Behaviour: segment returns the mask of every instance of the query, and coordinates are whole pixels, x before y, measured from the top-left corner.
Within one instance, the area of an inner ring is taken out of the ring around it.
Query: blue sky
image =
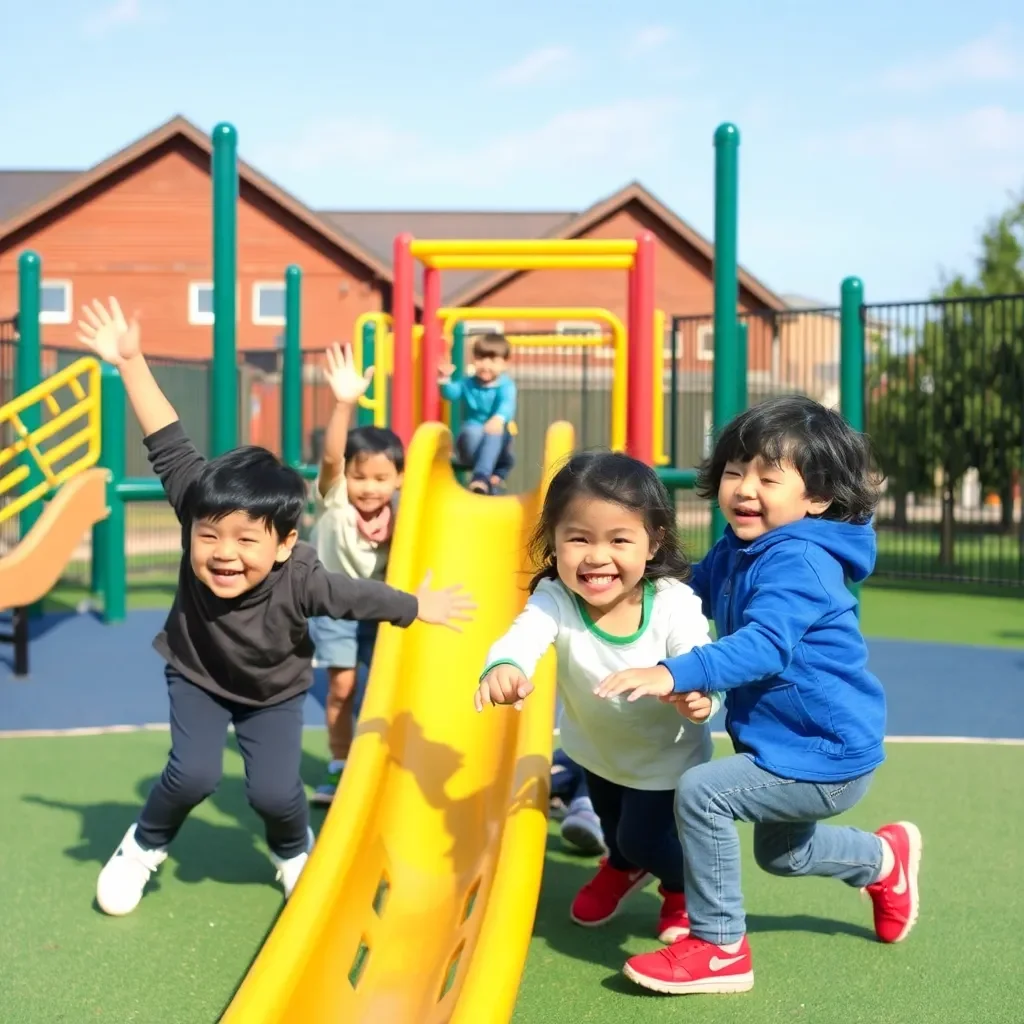
[[[927,295],[945,271],[971,270],[979,230],[1024,184],[1024,9],[1017,0],[839,2],[736,0],[728,5],[669,0],[567,2],[526,0],[491,10],[486,3],[395,0],[377,5],[325,0],[54,0],[37,5],[7,3],[0,29],[0,167],[74,167],[91,165],[177,112],[208,130],[220,119],[237,124],[242,156],[315,208],[581,209],[636,177],[702,232],[712,232],[713,128],[727,118],[741,129],[740,261],[773,288],[832,301],[844,274],[861,274],[869,300],[896,300]]]

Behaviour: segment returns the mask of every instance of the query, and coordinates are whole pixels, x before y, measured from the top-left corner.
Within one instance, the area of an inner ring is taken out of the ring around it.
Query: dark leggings
[[[663,889],[668,892],[684,891],[683,874],[683,858],[674,812],[675,790],[644,791],[625,787],[609,781],[587,770],[586,777],[593,807],[600,820],[608,853],[608,864],[619,870],[644,869],[660,880]]]
[[[233,722],[245,769],[247,798],[255,811],[265,820],[267,846],[282,859],[298,855],[307,849],[308,807],[300,775],[304,692],[272,706],[254,707],[233,702],[203,690],[168,667],[166,675],[170,705],[171,749],[168,763],[149,795],[137,821],[135,839],[144,849],[168,846],[193,808],[214,792],[222,777],[224,748],[228,725]]]

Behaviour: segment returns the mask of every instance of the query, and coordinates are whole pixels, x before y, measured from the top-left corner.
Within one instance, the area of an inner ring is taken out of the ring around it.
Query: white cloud
[[[121,27],[142,22],[145,16],[141,5],[140,0],[115,0],[100,9],[87,19],[84,27],[87,35],[98,37],[104,36]]]
[[[1003,188],[1019,188],[1024,177],[1024,113],[995,104],[935,118],[896,117],[867,124],[851,130],[813,140],[809,147],[816,153],[856,159],[883,173],[907,174],[964,181],[981,181]]]
[[[916,93],[926,93],[945,88],[977,84],[1005,83],[1024,77],[1024,56],[1011,45],[1009,31],[1003,27],[947,52],[914,59],[886,70],[872,84],[885,90]]]
[[[550,176],[608,165],[620,178],[635,177],[665,152],[679,106],[672,100],[653,98],[580,108],[559,113],[531,129],[499,133],[467,145],[439,144],[434,136],[390,127],[377,120],[355,116],[323,120],[309,124],[297,139],[255,155],[258,164],[300,174],[319,172],[340,166],[359,167],[364,174],[396,184],[433,183],[478,188],[504,185],[535,171]]]
[[[642,28],[636,32],[625,48],[628,56],[633,57],[644,56],[664,46],[673,38],[674,32],[669,27],[661,25],[653,25]]]
[[[499,71],[494,78],[496,84],[504,86],[529,86],[548,80],[569,70],[574,63],[574,54],[568,47],[556,45],[538,49],[528,54],[515,63]]]

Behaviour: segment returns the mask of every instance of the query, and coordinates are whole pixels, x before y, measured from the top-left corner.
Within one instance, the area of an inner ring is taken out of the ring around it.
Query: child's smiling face
[[[606,610],[624,597],[633,593],[643,577],[647,562],[655,552],[641,514],[608,501],[592,498],[579,498],[571,503],[555,529],[554,544],[558,575],[566,587],[578,595],[593,609]]]
[[[731,461],[727,463],[721,477],[718,494],[719,505],[727,521],[740,541],[750,541],[772,530],[812,515],[821,515],[831,502],[815,500],[807,496],[804,480],[793,464],[786,459],[775,465],[758,456],[747,462]]]

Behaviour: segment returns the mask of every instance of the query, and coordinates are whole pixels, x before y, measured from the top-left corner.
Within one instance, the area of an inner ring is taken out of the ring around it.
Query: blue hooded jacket
[[[662,663],[672,674],[675,691],[726,691],[726,727],[738,752],[750,753],[761,768],[787,779],[816,782],[847,781],[869,772],[884,760],[885,700],[880,682],[866,669],[867,651],[857,620],[855,599],[846,587],[846,577],[857,583],[867,577],[875,566],[876,540],[873,526],[807,518],[770,531],[749,543],[741,542],[730,529],[695,568],[690,585],[702,600],[705,615],[714,618],[719,640]]]

